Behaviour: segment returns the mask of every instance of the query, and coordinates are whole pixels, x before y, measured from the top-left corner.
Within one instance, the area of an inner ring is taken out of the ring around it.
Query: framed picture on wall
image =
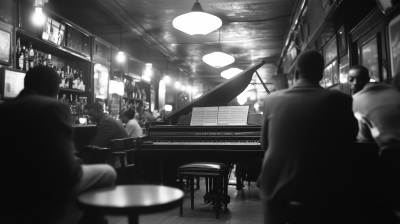
[[[369,70],[370,77],[371,81],[380,82],[379,73],[378,50],[377,39],[376,35],[374,37],[369,40],[362,45],[360,50],[361,54],[361,64]]]
[[[386,14],[387,13],[392,9],[393,5],[392,0],[376,0],[376,2],[382,12],[382,13]]]
[[[9,65],[10,65],[10,58],[11,52],[10,54],[11,46],[11,33],[8,31],[1,29],[0,30],[0,64]]]
[[[343,27],[339,30],[338,35],[339,52],[341,57],[347,53],[347,44],[346,35],[344,29],[344,27]]]
[[[400,15],[397,16],[391,20],[388,26],[389,34],[389,43],[390,53],[391,73],[393,77],[397,72],[400,72],[399,68],[400,64]]]

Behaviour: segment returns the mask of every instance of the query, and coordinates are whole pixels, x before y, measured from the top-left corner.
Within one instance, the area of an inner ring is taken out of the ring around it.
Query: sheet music
[[[247,121],[248,115],[249,106],[231,106],[230,108],[229,125],[247,125]]]
[[[205,111],[206,111],[205,107],[194,107],[192,112],[192,116],[190,125],[193,126],[200,125],[204,125],[205,115]]]
[[[205,114],[204,126],[205,125],[217,125],[218,123],[218,107],[206,107]]]
[[[248,112],[249,106],[224,106],[220,107],[194,107],[192,113],[192,117],[190,125],[193,126],[219,125],[247,125]]]

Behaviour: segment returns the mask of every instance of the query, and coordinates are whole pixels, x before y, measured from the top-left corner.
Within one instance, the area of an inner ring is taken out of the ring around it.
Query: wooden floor
[[[206,205],[202,205],[205,192],[205,182],[203,177],[200,181],[200,190],[195,190],[195,195],[194,210],[190,210],[190,190],[186,188],[185,193],[183,212],[183,217],[179,217],[179,207],[169,211],[154,214],[142,215],[139,218],[140,224],[191,224],[195,223],[220,224],[224,223],[239,224],[244,224],[261,223],[262,219],[261,204],[258,191],[253,181],[248,187],[246,181],[246,186],[241,190],[237,191],[235,186],[228,186],[228,193],[231,198],[230,204],[228,204],[228,212],[226,215],[223,210],[220,213],[220,219],[215,219],[215,211],[212,206]],[[129,224],[126,216],[107,216],[109,224]]]

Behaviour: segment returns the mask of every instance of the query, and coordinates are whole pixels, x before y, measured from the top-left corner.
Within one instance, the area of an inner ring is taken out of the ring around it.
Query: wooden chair
[[[121,166],[116,169],[118,175],[117,180],[117,184],[126,184],[135,182],[135,165],[130,161],[132,160],[127,159],[127,152],[125,152],[125,139],[115,139],[111,141],[111,148],[104,148],[96,146],[91,145],[87,145],[81,148],[77,154],[77,156],[88,156],[94,158],[92,161],[94,163],[106,163],[109,158],[113,156],[117,157],[119,162]]]
[[[124,139],[125,149],[125,151],[127,156],[127,160],[128,164],[133,164],[134,166],[134,170],[127,172],[134,172],[134,178],[136,178],[134,182],[139,183],[141,182],[142,178],[142,166],[141,164],[142,158],[137,146],[136,138],[130,137]],[[128,170],[131,169],[129,166]]]

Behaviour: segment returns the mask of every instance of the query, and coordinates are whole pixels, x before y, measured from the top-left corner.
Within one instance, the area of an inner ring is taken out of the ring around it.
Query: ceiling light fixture
[[[221,27],[222,25],[222,20],[218,17],[205,12],[202,8],[198,0],[196,0],[192,9],[190,12],[179,16],[174,19],[172,23],[175,28],[190,35],[200,34],[205,35]]]
[[[122,42],[122,26],[120,26],[120,47],[119,52],[117,56],[117,60],[119,63],[123,63],[125,60],[125,56],[123,51]]]
[[[226,70],[222,72],[221,71],[221,76],[226,79],[230,79],[232,78],[243,71],[242,69],[236,68],[230,68]]]
[[[48,2],[48,0],[34,0],[35,13],[33,15],[33,22],[36,26],[40,26],[44,24],[45,22],[45,16],[43,14],[43,10],[44,4]]]
[[[220,51],[216,51],[214,52],[203,56],[203,61],[207,64],[211,66],[216,68],[220,68],[228,65],[233,63],[235,60],[236,59],[232,56],[223,52],[220,43],[220,28],[219,30],[219,41],[218,50]]]

